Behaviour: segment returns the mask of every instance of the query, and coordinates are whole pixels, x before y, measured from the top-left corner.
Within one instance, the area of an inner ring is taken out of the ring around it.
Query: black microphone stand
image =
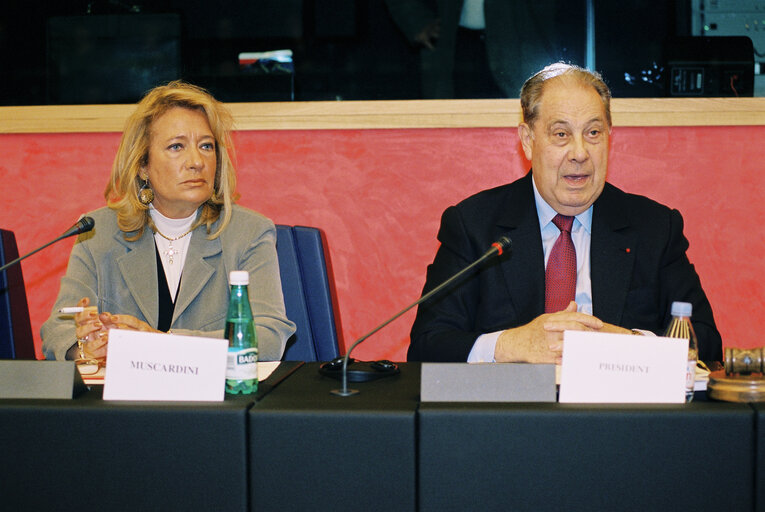
[[[94,220],[90,217],[83,217],[77,224],[55,239],[36,249],[0,267],[0,272],[1,272],[23,260],[30,256],[63,239],[74,235],[89,231],[94,228]]]
[[[436,294],[469,271],[489,258],[495,255],[501,255],[505,250],[509,250],[511,246],[511,240],[507,237],[501,237],[497,242],[493,243],[490,249],[475,261],[427,293],[363,336],[353,343],[348,350],[343,358],[342,375],[342,388],[332,390],[331,394],[344,397],[351,396],[360,392],[355,389],[348,389],[347,384],[347,368],[350,354],[355,347],[368,338],[408,311],[415,306],[427,300]]]

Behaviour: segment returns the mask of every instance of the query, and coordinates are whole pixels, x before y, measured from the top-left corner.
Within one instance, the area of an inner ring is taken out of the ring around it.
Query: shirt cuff
[[[476,363],[495,362],[494,355],[497,341],[502,331],[496,331],[496,332],[484,334],[477,338],[468,356],[467,363]]]

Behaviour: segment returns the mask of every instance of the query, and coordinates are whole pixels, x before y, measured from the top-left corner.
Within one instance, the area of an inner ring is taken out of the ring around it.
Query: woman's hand
[[[100,321],[106,329],[116,329],[133,330],[147,332],[152,332],[156,333],[161,332],[153,328],[145,322],[133,316],[129,315],[121,314],[102,313],[98,316]]]
[[[77,340],[82,342],[81,351],[78,346],[73,347],[70,353],[73,359],[95,359],[105,362],[110,328],[149,332],[159,332],[144,321],[130,315],[113,314],[108,312],[103,312],[99,314],[96,307],[89,307],[89,299],[85,296],[76,305],[86,308],[83,312],[74,315]]]
[[[81,313],[76,313],[74,317],[76,328],[76,338],[78,342],[81,342],[81,346],[74,346],[73,359],[92,359],[105,360],[106,356],[106,350],[108,339],[108,334],[107,330],[101,322],[96,307],[89,305],[89,298],[84,297],[76,304],[86,309]]]

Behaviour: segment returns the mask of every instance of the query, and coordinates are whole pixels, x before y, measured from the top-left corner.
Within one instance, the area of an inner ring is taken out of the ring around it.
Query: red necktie
[[[577,271],[576,252],[571,236],[571,230],[574,218],[570,216],[564,216],[559,214],[554,217],[552,221],[561,231],[550,253],[546,269],[545,312],[550,313],[561,311],[566,308],[571,301],[575,299]]]

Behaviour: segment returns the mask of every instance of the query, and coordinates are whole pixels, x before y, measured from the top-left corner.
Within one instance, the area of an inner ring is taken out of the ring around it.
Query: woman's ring
[[[77,337],[76,339],[79,355],[79,359],[81,360],[85,360],[86,358],[84,351],[84,343],[87,342],[87,337]]]

